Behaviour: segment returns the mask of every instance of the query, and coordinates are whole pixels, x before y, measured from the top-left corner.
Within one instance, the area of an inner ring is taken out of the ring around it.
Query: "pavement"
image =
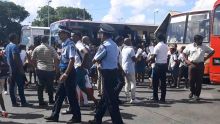
[[[147,87],[146,84],[137,85],[136,94],[137,97],[141,102],[137,104],[131,104],[127,103],[120,105],[120,109],[123,120],[125,124],[220,124],[220,85],[210,85],[204,84],[201,95],[201,100],[198,102],[193,102],[188,99],[189,89],[179,88],[181,89],[171,88],[167,88],[167,101],[165,104],[155,103],[150,102],[145,99],[152,96],[152,90]],[[36,87],[33,87],[25,89],[25,94],[28,101],[34,105],[31,107],[12,107],[9,95],[2,95],[4,96],[6,108],[9,113],[8,118],[4,118],[0,117],[0,124],[54,124],[54,122],[47,122],[42,118],[46,115],[47,116],[51,114],[52,105],[43,109],[38,106]],[[88,120],[93,119],[94,115],[93,110],[89,107],[81,107],[82,119],[82,124],[87,124]],[[71,117],[71,115],[60,115],[59,122],[57,123],[66,123]],[[103,124],[112,124],[111,119],[108,111],[103,119]],[[124,90],[120,95],[120,100],[125,100]],[[45,92],[44,96],[46,101],[48,101],[48,96]],[[64,110],[69,106],[64,104],[62,111]],[[97,98],[97,91],[94,92]]]

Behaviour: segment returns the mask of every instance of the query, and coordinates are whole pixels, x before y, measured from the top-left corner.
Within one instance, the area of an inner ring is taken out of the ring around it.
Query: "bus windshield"
[[[209,42],[209,30],[210,32],[209,28],[210,22],[209,16],[210,16],[208,12],[204,13],[194,14],[192,14],[188,16],[188,20],[187,29],[185,43],[192,43],[193,41],[193,39],[194,35],[199,34],[203,36],[204,38],[203,42]]]
[[[183,43],[184,32],[185,30],[186,19],[186,15],[181,15],[183,16],[172,17],[168,26],[167,33],[167,42],[170,43]]]

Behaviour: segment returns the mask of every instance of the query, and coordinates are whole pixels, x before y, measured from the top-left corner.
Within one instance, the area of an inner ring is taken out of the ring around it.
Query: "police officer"
[[[89,121],[89,123],[94,124],[100,124],[102,123],[102,119],[104,115],[107,108],[111,116],[112,122],[114,124],[121,124],[123,123],[119,109],[119,106],[117,100],[117,94],[114,89],[117,85],[117,75],[118,59],[119,51],[117,47],[117,45],[111,38],[114,31],[114,28],[107,24],[101,24],[100,26],[99,35],[101,39],[104,42],[100,46],[93,60],[94,63],[98,61],[101,65],[101,73],[103,77],[103,94],[97,108],[94,120]]]
[[[62,43],[62,47],[61,60],[60,65],[61,75],[59,79],[60,83],[56,94],[56,101],[53,108],[51,116],[44,118],[47,120],[55,122],[58,122],[60,110],[62,106],[62,104],[66,96],[68,98],[70,106],[70,111],[72,111],[73,115],[72,119],[68,122],[73,123],[77,123],[81,122],[81,116],[80,109],[79,105],[77,101],[78,101],[76,97],[76,90],[75,92],[76,86],[75,82],[76,74],[74,67],[75,55],[76,53],[75,46],[74,42],[70,40],[70,31],[65,27],[60,27],[59,34],[58,34]]]

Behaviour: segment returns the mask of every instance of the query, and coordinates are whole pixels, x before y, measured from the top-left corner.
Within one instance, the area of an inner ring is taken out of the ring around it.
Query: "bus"
[[[39,38],[41,36],[46,36],[44,35],[49,36],[50,34],[50,28],[48,27],[44,27],[28,26],[23,26],[21,30],[21,40],[20,44],[23,45],[24,45],[28,48],[30,46],[34,44],[34,39]]]
[[[104,22],[96,22],[84,20],[79,20],[65,19],[53,23],[50,25],[51,43],[54,44],[58,43],[59,41],[58,34],[58,30],[60,25],[65,26],[73,32],[71,33],[77,32],[81,32],[83,36],[84,35],[89,36],[94,45],[99,45],[100,43],[100,39],[97,38],[97,36],[100,24]],[[129,36],[132,40],[134,45],[138,44],[141,40],[142,41],[146,42],[146,44],[150,42],[150,40],[153,40],[154,33],[157,28],[157,26],[153,25],[142,25],[126,24],[108,23],[106,23],[112,26],[116,31],[114,35],[115,36],[119,35],[122,36]]]
[[[213,10],[194,11],[182,13],[178,12],[170,12],[159,27],[156,29],[155,33],[161,32],[166,34],[166,41],[169,45],[170,44],[176,43],[178,47],[177,49],[184,45],[184,46],[188,44],[193,42],[193,39],[194,35],[198,34],[203,35],[204,39],[203,43],[209,45],[215,50],[215,54],[208,60],[205,63],[204,77],[205,81],[209,81],[213,84],[220,84],[220,31],[220,0],[218,0],[215,4]]]

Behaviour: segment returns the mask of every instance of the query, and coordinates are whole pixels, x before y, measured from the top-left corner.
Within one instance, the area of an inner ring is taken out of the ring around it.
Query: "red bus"
[[[186,45],[193,42],[193,39],[194,35],[198,34],[203,35],[204,39],[203,43],[209,45],[215,50],[215,54],[208,60],[205,63],[204,79],[208,79],[213,84],[220,84],[220,0],[218,0],[214,5],[214,6],[213,10],[196,11],[186,12],[185,13],[173,12],[169,13],[162,23],[155,32],[163,32],[166,34],[167,38],[167,43],[169,44],[176,43],[179,49],[181,46]]]
[[[213,14],[211,24],[211,32],[210,39],[211,43],[210,41],[210,46],[215,49],[215,53],[210,59],[209,69],[210,81],[214,82],[212,83],[216,83],[220,84],[220,0],[217,0],[215,4],[214,5],[212,12]]]

